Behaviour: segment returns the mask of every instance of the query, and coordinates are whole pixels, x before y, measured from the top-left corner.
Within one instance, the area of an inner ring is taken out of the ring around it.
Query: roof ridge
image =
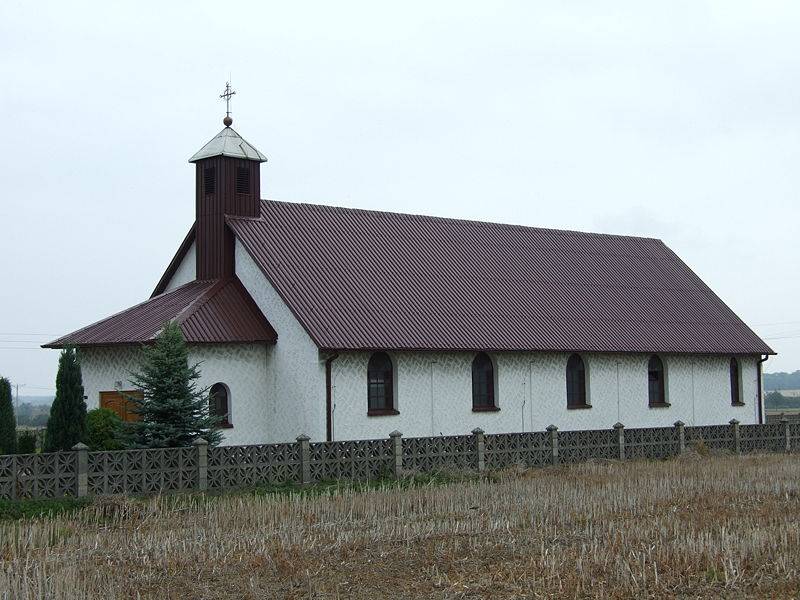
[[[176,315],[172,320],[176,324],[181,325],[197,312],[213,297],[231,281],[231,279],[219,279],[206,290],[191,302]]]
[[[405,213],[394,211],[386,211],[333,205],[286,201],[262,198],[260,202],[265,204],[272,203],[288,206],[301,206],[324,210],[354,212],[384,216],[401,219],[414,219],[443,221],[457,223],[464,223],[484,227],[507,229],[516,229],[533,230],[552,233],[565,236],[583,235],[600,237],[644,240],[664,243],[662,239],[654,237],[607,233],[555,228],[490,221],[483,221],[475,219],[469,219],[414,213]],[[226,215],[227,220],[262,220],[263,217],[250,217]]]

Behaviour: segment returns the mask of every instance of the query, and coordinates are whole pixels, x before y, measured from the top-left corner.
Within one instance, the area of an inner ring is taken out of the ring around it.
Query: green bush
[[[92,410],[87,413],[86,424],[87,433],[86,442],[91,450],[118,450],[125,448],[124,437],[124,424],[118,415],[111,410],[103,408],[98,408]]]
[[[0,454],[14,454],[16,451],[17,440],[16,433],[16,425],[11,393],[11,386],[8,378],[0,378]]]
[[[22,454],[32,454],[36,452],[37,440],[37,435],[35,430],[20,430],[17,435],[17,453]]]

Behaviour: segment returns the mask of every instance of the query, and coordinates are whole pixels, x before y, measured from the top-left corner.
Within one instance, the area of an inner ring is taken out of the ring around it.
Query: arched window
[[[209,395],[209,411],[211,416],[219,417],[219,427],[232,427],[229,408],[230,396],[228,388],[224,383],[216,383],[211,387]]]
[[[735,357],[731,357],[729,370],[730,378],[730,383],[731,401],[732,405],[742,405],[743,403],[741,395],[740,382],[740,374],[739,363]]]
[[[567,405],[568,408],[581,408],[588,407],[586,389],[586,373],[583,359],[577,354],[573,354],[568,359],[566,371]]]
[[[393,365],[390,357],[385,352],[376,352],[370,359],[368,365],[368,415],[397,414],[394,404],[394,380]]]
[[[652,355],[648,362],[648,394],[650,406],[663,406],[667,404],[665,390],[665,373],[662,360],[656,355]]]
[[[494,382],[494,366],[489,356],[485,352],[480,352],[475,357],[472,363],[472,394],[473,410],[477,411],[486,410],[496,410]]]

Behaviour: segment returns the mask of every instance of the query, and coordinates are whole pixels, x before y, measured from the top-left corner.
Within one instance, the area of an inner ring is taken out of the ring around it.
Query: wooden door
[[[143,398],[143,394],[141,390],[132,390],[128,391],[110,391],[100,392],[100,408],[104,408],[114,411],[124,422],[131,422],[138,421],[139,417],[135,410],[135,403],[130,399],[131,397],[139,399]]]

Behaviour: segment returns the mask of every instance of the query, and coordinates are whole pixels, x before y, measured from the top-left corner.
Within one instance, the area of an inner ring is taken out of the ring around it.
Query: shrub
[[[133,426],[137,446],[150,448],[189,446],[197,437],[203,437],[212,445],[218,444],[222,437],[219,427],[219,418],[210,414],[207,390],[197,390],[196,382],[200,377],[199,364],[190,366],[188,362],[188,349],[179,325],[171,321],[165,325],[153,344],[142,348],[142,360],[138,371],[131,374],[131,384],[143,391],[143,398],[130,398],[135,403],[139,419]]]
[[[124,438],[124,424],[118,415],[111,410],[103,408],[98,408],[87,412],[86,425],[87,431],[86,442],[91,450],[117,450],[125,447]]]
[[[0,378],[0,454],[12,454],[16,452],[17,439],[16,436],[16,426],[11,395],[11,388],[9,380],[5,378]]]
[[[70,450],[77,442],[82,442],[85,436],[86,412],[86,404],[83,398],[83,390],[81,370],[75,349],[67,347],[63,350],[59,359],[59,365],[56,380],[56,394],[50,412],[45,439],[45,450],[49,452],[65,450]]]
[[[36,452],[37,448],[37,434],[35,430],[22,430],[18,432],[17,445],[17,452],[20,454],[32,454]]]

